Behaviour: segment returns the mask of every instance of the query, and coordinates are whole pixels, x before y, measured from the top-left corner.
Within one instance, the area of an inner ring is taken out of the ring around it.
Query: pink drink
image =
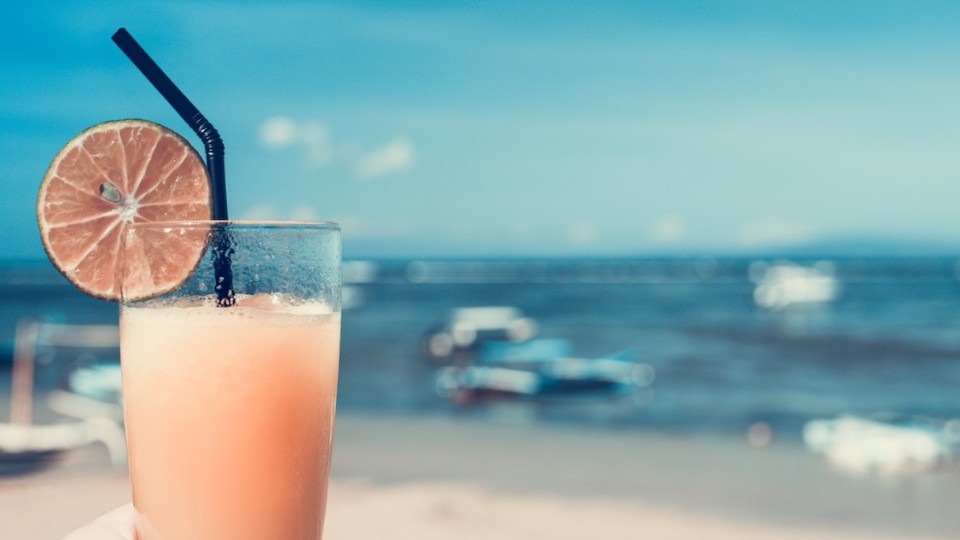
[[[121,351],[130,469],[139,540],[317,540],[321,538],[331,451],[338,369],[340,316],[319,303],[277,308],[268,296],[240,298],[235,307],[123,307],[121,318]]]

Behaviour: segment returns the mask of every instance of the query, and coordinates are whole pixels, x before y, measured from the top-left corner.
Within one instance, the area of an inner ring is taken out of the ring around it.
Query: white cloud
[[[311,121],[297,122],[286,116],[276,116],[268,119],[260,126],[260,141],[267,149],[276,150],[295,148],[300,152],[306,166],[311,169],[326,167],[333,162],[335,154],[327,128],[321,122]]]
[[[814,238],[814,233],[811,227],[805,224],[787,221],[777,218],[773,218],[746,224],[742,227],[740,233],[740,243],[747,247],[754,247],[781,244],[793,244],[807,242]]]
[[[680,240],[684,234],[685,230],[685,226],[683,221],[679,217],[671,215],[662,218],[655,223],[653,227],[652,234],[653,240],[660,244],[673,244]]]
[[[294,144],[297,134],[297,127],[293,120],[286,117],[278,116],[267,119],[261,126],[260,133],[260,140],[267,148],[276,149],[287,147]]]
[[[328,167],[338,163],[353,171],[359,177],[365,179],[373,178],[406,169],[414,165],[415,151],[413,143],[405,137],[398,137],[378,149],[364,153],[355,144],[345,141],[335,143],[327,127],[320,122],[312,120],[297,121],[285,116],[274,116],[264,121],[260,128],[260,141],[265,148],[275,151],[290,149],[294,150],[300,154],[304,167],[310,170]]]
[[[355,169],[358,175],[363,178],[371,178],[406,169],[413,165],[415,156],[414,148],[411,142],[405,138],[397,138],[381,148],[360,157],[355,164]]]

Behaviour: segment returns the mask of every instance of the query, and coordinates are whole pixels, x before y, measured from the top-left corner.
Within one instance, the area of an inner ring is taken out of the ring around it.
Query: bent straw
[[[190,125],[205,144],[209,173],[214,184],[213,207],[214,220],[228,220],[224,171],[224,147],[221,137],[214,127],[161,69],[125,29],[121,28],[111,38],[185,121]]]
[[[226,221],[228,217],[224,168],[224,145],[218,132],[212,125],[134,39],[125,28],[120,28],[111,38],[125,54],[203,141],[206,150],[207,168],[213,184],[213,219]],[[214,265],[218,306],[224,307],[233,305],[235,301],[229,255],[231,251],[230,240],[226,234],[215,234],[214,249]]]

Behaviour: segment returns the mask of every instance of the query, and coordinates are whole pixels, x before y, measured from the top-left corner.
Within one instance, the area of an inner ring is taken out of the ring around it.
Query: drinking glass
[[[123,235],[120,332],[123,399],[131,480],[139,540],[319,540],[322,535],[334,422],[339,354],[341,283],[340,227],[328,222],[196,222],[132,223]],[[173,290],[146,299],[143,291],[151,276],[185,270],[189,278]],[[224,287],[231,279],[235,295],[227,303]],[[198,246],[199,262],[189,246]]]

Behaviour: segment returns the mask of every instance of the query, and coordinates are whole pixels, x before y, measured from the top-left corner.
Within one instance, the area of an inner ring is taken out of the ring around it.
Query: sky
[[[536,1],[272,2],[191,0],[187,1],[21,2],[7,7],[0,28],[0,233],[0,259],[43,259],[35,214],[37,190],[50,161],[64,144],[89,126],[112,119],[142,118],[165,124],[201,147],[199,140],[109,39],[118,28],[126,27],[219,131],[225,141],[228,202],[232,219],[323,219],[342,224],[346,257],[407,257],[640,256],[666,254],[732,254],[795,246],[892,242],[893,246],[928,245],[960,251],[960,3],[928,1]]]

